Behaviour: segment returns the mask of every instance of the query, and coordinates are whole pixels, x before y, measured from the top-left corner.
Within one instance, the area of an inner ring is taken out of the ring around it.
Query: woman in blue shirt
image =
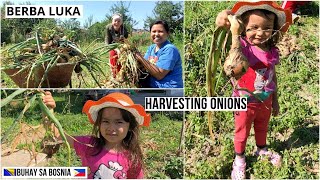
[[[182,71],[182,62],[180,54],[177,48],[172,44],[168,41],[169,33],[169,27],[167,23],[163,20],[159,20],[154,22],[150,27],[151,38],[154,44],[149,47],[144,57],[138,52],[134,53],[136,58],[145,68],[149,72],[151,76],[147,84],[152,88],[183,88]]]

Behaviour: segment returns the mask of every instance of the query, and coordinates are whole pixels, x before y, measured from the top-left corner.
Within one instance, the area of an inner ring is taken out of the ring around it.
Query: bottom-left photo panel
[[[30,178],[34,177],[41,178],[57,177],[62,178],[118,179],[122,178],[137,179],[183,179],[183,124],[184,116],[183,112],[145,111],[145,97],[183,97],[183,89],[155,90],[119,89],[87,90],[45,89],[1,89],[1,178],[15,178],[19,177]]]

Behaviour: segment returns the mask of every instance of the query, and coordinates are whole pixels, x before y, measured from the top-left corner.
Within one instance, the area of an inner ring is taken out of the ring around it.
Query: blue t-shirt
[[[149,84],[151,88],[183,88],[182,71],[182,62],[178,49],[172,44],[167,40],[163,44],[161,48],[156,52],[155,51],[156,45],[154,44],[150,46],[149,47],[144,57],[147,60],[158,67],[165,70],[170,70],[170,71],[163,79],[159,80],[151,76],[150,79]]]

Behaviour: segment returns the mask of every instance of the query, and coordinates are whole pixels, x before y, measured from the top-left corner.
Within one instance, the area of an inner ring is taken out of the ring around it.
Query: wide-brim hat
[[[233,7],[231,11],[234,13],[236,14],[234,15],[240,16],[244,13],[251,10],[262,9],[267,10],[274,13],[278,18],[278,25],[280,29],[282,32],[286,32],[291,24],[292,24],[292,14],[291,10],[281,8],[276,2],[270,1],[259,1],[255,2],[241,1],[242,2],[237,2]]]
[[[125,94],[117,92],[113,93],[111,93],[106,96],[105,96],[97,101],[88,100],[85,104],[82,111],[83,113],[87,114],[89,120],[93,125],[97,119],[99,111],[104,108],[111,107],[123,109],[129,111],[136,119],[136,120],[140,126],[149,126],[150,124],[151,119],[150,114],[146,113],[146,112],[143,106],[139,104],[134,104],[134,103],[130,97]]]

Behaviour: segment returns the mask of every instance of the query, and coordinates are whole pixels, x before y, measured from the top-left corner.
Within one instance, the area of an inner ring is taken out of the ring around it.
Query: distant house
[[[142,29],[137,29],[133,28],[132,31],[133,34],[141,34],[149,31]]]

